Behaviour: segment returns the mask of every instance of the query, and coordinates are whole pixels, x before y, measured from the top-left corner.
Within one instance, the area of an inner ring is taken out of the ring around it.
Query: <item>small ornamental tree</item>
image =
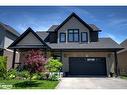
[[[31,81],[32,74],[35,73],[41,72],[45,70],[44,65],[45,65],[47,61],[47,57],[46,59],[40,50],[36,50],[32,49],[30,52],[29,50],[26,56],[26,60],[25,65],[26,66],[28,71],[29,71],[30,75],[30,79]]]

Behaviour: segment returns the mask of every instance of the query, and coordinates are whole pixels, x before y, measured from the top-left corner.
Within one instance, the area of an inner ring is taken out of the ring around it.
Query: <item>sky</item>
[[[29,27],[30,27],[35,31],[46,31],[52,25],[57,25],[61,23],[73,12],[74,12],[82,19],[89,24],[94,24],[102,30],[103,31],[99,33],[99,37],[110,37],[117,42],[120,43],[126,39],[127,39],[127,7],[125,6],[28,6],[0,6],[0,22],[2,22],[9,25],[19,32],[21,34]]]

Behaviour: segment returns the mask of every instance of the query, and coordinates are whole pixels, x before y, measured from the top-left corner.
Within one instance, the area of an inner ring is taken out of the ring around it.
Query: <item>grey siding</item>
[[[8,46],[14,42],[14,40],[18,39],[16,38],[18,37],[14,35],[8,31],[5,31],[4,42],[4,48],[8,48]]]
[[[64,24],[58,31],[58,43],[59,41],[59,33],[62,32],[66,33],[67,36],[67,30],[70,29],[79,29],[79,33],[83,32],[87,32],[88,34],[88,42],[89,40],[89,29],[82,24],[79,20],[74,17],[72,17],[69,21]],[[66,38],[67,38],[67,37],[66,36]],[[80,40],[81,40],[81,39],[80,38]]]
[[[24,37],[17,45],[42,45],[41,41],[40,41],[31,33],[30,33]]]

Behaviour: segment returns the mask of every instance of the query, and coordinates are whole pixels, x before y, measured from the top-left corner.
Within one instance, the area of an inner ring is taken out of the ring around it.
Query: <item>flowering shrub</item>
[[[27,68],[28,72],[29,71],[31,78],[32,76],[32,74],[35,73],[41,72],[45,70],[44,64],[45,65],[47,61],[47,57],[46,59],[40,50],[36,50],[32,49],[32,50],[27,52],[29,53],[26,55],[26,60],[25,64]]]

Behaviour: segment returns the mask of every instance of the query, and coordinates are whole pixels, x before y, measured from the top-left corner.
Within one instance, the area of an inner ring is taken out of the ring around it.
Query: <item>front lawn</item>
[[[60,81],[56,81],[44,80],[32,80],[31,82],[28,80],[0,80],[0,89],[54,89],[57,85],[59,82]]]

